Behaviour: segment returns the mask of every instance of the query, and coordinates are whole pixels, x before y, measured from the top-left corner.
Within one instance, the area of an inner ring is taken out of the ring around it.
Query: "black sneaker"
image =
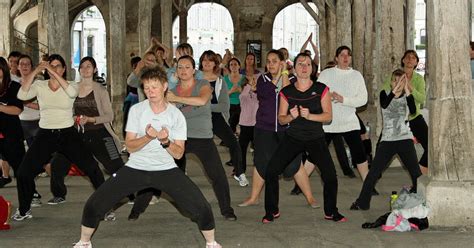
[[[50,205],[57,205],[63,203],[67,202],[66,201],[63,197],[54,197],[48,201],[47,204]]]
[[[131,221],[135,221],[139,218],[140,214],[140,213],[132,211],[131,212],[128,217],[128,220]]]
[[[231,166],[232,168],[233,165],[231,160],[230,160],[225,163],[227,166]]]
[[[290,194],[291,195],[298,195],[302,193],[302,192],[298,185],[296,183],[294,187],[291,191]]]
[[[355,202],[353,202],[350,207],[350,210],[367,210],[370,208],[365,208],[361,207],[357,201]]]
[[[330,216],[325,215],[324,218],[324,219],[329,220],[331,220],[335,222],[346,222],[347,220],[347,218],[342,215],[338,212],[336,212],[336,213]]]
[[[374,188],[372,192],[372,196],[378,196],[379,194],[379,192]]]
[[[229,214],[224,214],[224,218],[229,221],[235,221],[237,220],[237,216],[233,213],[227,213]]]
[[[11,177],[6,178],[2,177],[0,177],[0,188],[2,188],[7,184],[12,182],[12,181]]]

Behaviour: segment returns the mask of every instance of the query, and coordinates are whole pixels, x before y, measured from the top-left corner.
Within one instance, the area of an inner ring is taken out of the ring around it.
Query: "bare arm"
[[[22,111],[23,110],[17,107],[18,106],[4,105],[0,105],[0,113],[4,113],[8,115],[19,115]]]

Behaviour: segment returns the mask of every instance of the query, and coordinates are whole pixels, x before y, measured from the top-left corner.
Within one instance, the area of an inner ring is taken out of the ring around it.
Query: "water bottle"
[[[392,191],[390,198],[390,210],[393,210],[393,206],[396,201],[398,198],[398,196],[397,191]]]

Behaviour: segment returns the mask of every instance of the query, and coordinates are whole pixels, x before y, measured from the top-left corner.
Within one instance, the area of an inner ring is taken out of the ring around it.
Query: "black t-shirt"
[[[23,133],[18,115],[11,115],[1,112],[0,113],[0,133],[6,138],[23,139]],[[0,93],[0,104],[5,105],[11,106],[15,106],[23,110],[23,102],[17,98],[17,94],[21,86],[18,82],[11,82],[7,89],[4,93]]]
[[[294,84],[291,84],[281,90],[280,95],[285,98],[289,105],[289,110],[296,105],[308,108],[311,114],[318,114],[322,113],[321,99],[323,95],[327,93],[329,89],[324,83],[316,82],[304,92],[297,90]],[[296,139],[307,141],[324,137],[324,133],[321,122],[311,121],[299,116],[289,124],[289,128],[287,130],[288,135]]]

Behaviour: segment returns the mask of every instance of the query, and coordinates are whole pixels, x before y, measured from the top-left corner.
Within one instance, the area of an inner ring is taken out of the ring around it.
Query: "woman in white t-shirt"
[[[188,212],[193,220],[197,223],[207,243],[208,248],[222,247],[214,239],[214,230],[215,226],[213,214],[210,206],[199,189],[177,166],[174,160],[182,157],[184,153],[184,145],[187,138],[187,131],[185,118],[179,109],[168,103],[165,96],[168,85],[165,71],[161,67],[145,68],[141,76],[144,88],[144,92],[148,99],[133,106],[130,110],[126,131],[127,131],[125,145],[130,153],[130,157],[126,165],[111,177],[90,197],[85,206],[82,219],[81,238],[75,247],[92,247],[90,240],[92,235],[96,230],[105,213],[127,195],[148,188],[152,188],[164,191],[174,200],[178,208]]]

